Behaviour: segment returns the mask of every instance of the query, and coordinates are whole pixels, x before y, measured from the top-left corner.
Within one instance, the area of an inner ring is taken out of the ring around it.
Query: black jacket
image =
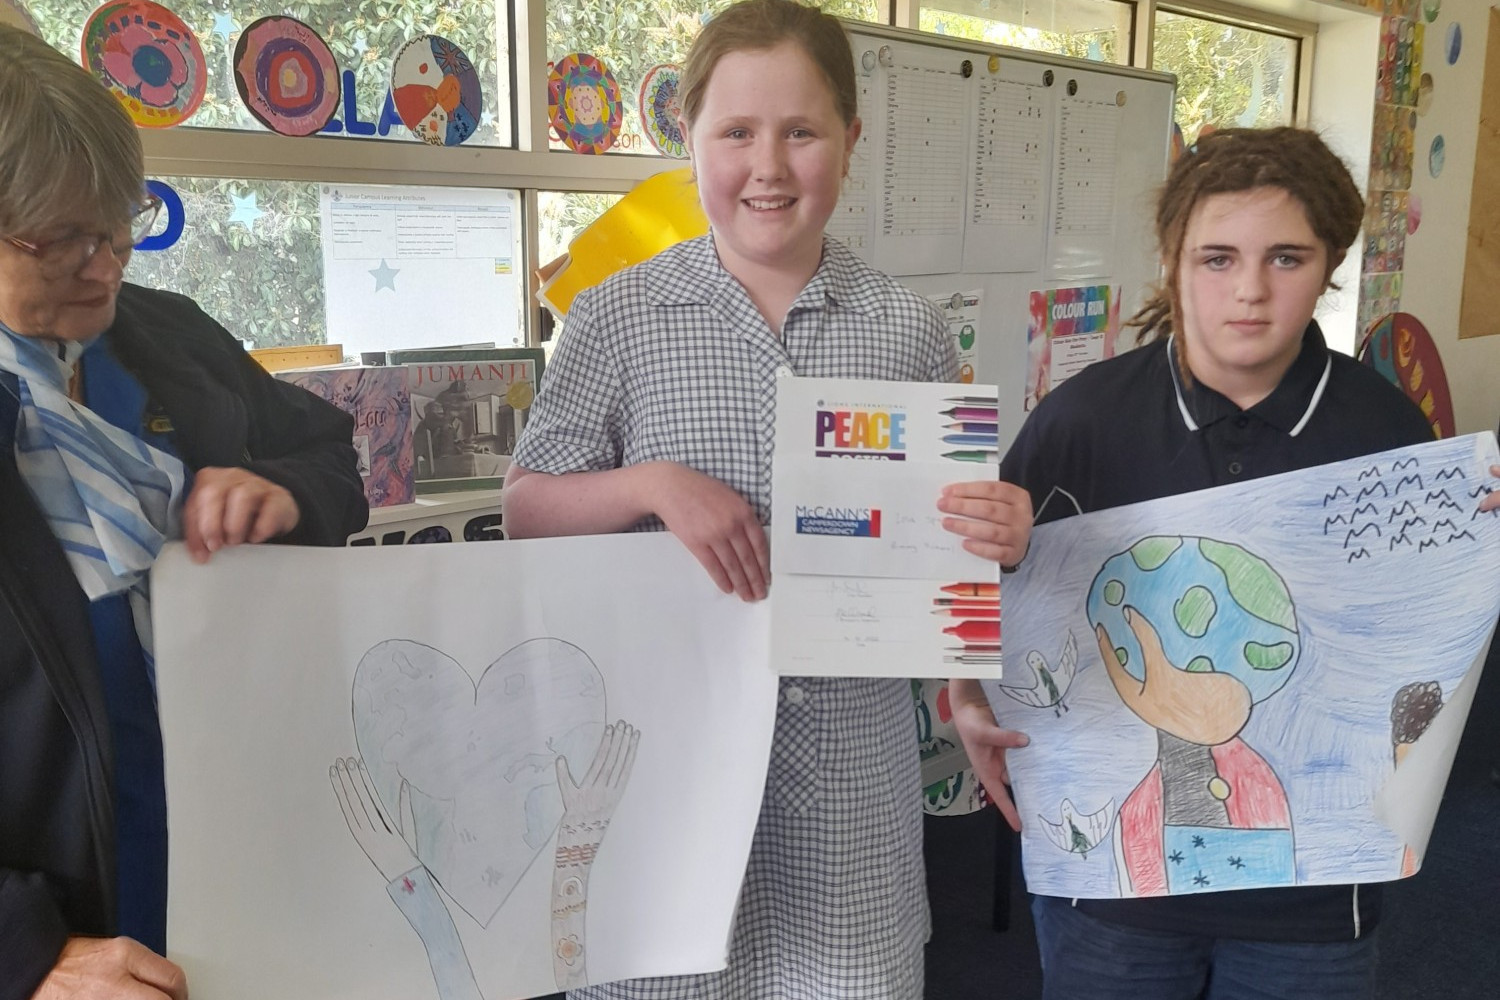
[[[68,934],[111,935],[115,929],[115,872],[111,742],[85,596],[50,529],[19,475],[11,449],[0,449],[0,650],[0,1000],[28,998],[53,965]],[[352,418],[311,394],[267,376],[224,329],[185,297],[126,284],[120,292],[115,323],[104,335],[109,348],[149,392],[148,420],[170,423],[175,446],[189,468],[242,466],[290,490],[298,505],[301,523],[282,542],[336,546],[365,526],[368,512],[351,442]]]

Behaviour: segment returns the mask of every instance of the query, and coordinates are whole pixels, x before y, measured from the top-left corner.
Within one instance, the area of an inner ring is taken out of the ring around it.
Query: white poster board
[[[721,969],[767,768],[777,684],[767,667],[765,609],[719,593],[679,542],[665,533],[464,545],[321,549],[262,546],[228,550],[199,567],[176,545],[163,552],[151,579],[171,834],[169,941],[197,996],[218,998],[512,998],[550,994],[570,984]]]

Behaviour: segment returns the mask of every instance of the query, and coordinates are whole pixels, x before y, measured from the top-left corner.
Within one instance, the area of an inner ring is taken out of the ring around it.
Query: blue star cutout
[[[1195,848],[1201,848],[1205,847],[1205,842],[1203,837],[1198,835],[1192,836],[1192,846]]]
[[[1228,863],[1233,867],[1237,869],[1242,869],[1247,865],[1239,856],[1228,857]]]
[[[240,222],[253,234],[254,224],[265,213],[257,207],[257,193],[253,191],[243,197],[231,193],[229,197],[233,205],[233,209],[228,219],[229,223]]]
[[[491,112],[486,110],[481,113],[480,119],[481,125],[487,126],[493,122],[494,118]]]
[[[1200,871],[1193,879],[1193,884],[1197,886],[1207,886],[1211,884],[1209,878]]]
[[[385,288],[395,291],[394,280],[400,269],[390,267],[384,258],[379,267],[368,271],[375,279],[375,292]]]
[[[230,15],[223,13],[215,13],[214,22],[211,33],[221,36],[227,40],[239,29]]]
[[[368,43],[364,36],[359,36],[353,43],[352,47],[359,55],[363,56],[368,48]]]
[[[1183,860],[1183,856],[1180,851],[1173,851],[1167,858],[1175,864],[1180,864]]]

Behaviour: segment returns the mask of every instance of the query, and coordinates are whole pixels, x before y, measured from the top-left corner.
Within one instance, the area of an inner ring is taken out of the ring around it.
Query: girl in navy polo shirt
[[[1165,277],[1162,286],[1133,320],[1147,346],[1089,367],[1048,395],[1033,412],[1001,465],[1001,478],[1029,490],[1039,522],[1343,460],[1429,440],[1433,432],[1419,409],[1374,371],[1327,347],[1312,313],[1361,226],[1364,202],[1344,163],[1311,131],[1280,128],[1267,130],[1230,129],[1208,135],[1174,164],[1159,199],[1155,224]],[[1035,897],[1033,904],[1047,1000],[1086,997],[1090,1000],[1249,1000],[1253,998],[1368,998],[1373,996],[1379,885],[1307,886],[1096,900]],[[1025,744],[1024,735],[999,729],[977,682],[952,681],[950,687],[958,728],[978,773],[1014,827],[1020,824],[1005,788],[1005,751]]]

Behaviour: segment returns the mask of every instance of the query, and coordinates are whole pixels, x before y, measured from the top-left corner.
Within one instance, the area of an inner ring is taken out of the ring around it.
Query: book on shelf
[[[540,382],[544,363],[543,351],[538,348],[424,348],[388,352],[388,363],[407,371],[413,419],[414,474],[418,493],[437,493],[468,489],[499,489]]]
[[[366,497],[372,508],[412,503],[415,497],[411,394],[408,385],[410,374],[405,367],[347,367],[277,371],[276,377],[296,385],[336,405],[354,418],[353,444],[359,457],[359,471],[364,481]]]

